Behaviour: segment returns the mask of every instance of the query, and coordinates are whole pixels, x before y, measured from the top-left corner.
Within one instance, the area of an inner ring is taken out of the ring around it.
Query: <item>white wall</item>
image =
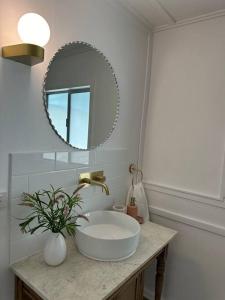
[[[39,13],[45,17],[49,23],[51,30],[51,39],[46,48],[45,62],[31,68],[0,58],[0,190],[7,190],[8,153],[12,152],[47,151],[66,151],[70,150],[55,134],[50,127],[44,111],[41,94],[42,81],[49,61],[56,50],[66,42],[81,40],[91,43],[101,50],[109,59],[113,66],[119,82],[121,102],[118,124],[109,141],[105,144],[103,148],[129,148],[128,159],[134,162],[138,157],[138,147],[145,82],[148,32],[146,28],[138,22],[128,13],[118,8],[114,1],[98,0],[69,0],[65,1],[43,0],[36,1],[24,0],[19,1],[13,0],[2,0],[0,8],[0,45],[6,45],[20,42],[16,31],[17,21],[20,15],[26,12],[33,11]],[[0,209],[0,299],[9,300],[12,283],[7,272],[9,260],[9,239],[7,209]]]
[[[164,300],[225,300],[225,288],[224,284],[225,272],[224,250],[225,246],[225,233],[224,170],[225,112],[225,17],[217,18],[157,32],[154,35],[150,91],[150,100],[147,120],[143,164],[146,190],[148,195],[153,220],[161,224],[179,230],[179,235],[171,246],[164,293]],[[147,279],[149,294],[152,289],[150,282],[151,271]]]

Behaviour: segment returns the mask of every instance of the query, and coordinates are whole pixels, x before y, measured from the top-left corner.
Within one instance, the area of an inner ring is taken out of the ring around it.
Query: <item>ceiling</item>
[[[121,3],[146,23],[153,27],[175,24],[187,19],[194,18],[209,14],[225,12],[225,0],[119,0],[120,4]]]

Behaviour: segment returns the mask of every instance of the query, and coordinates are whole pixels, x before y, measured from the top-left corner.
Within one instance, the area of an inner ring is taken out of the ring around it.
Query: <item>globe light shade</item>
[[[19,19],[18,26],[18,33],[22,41],[25,43],[37,45],[42,47],[44,46],[48,43],[50,36],[50,29],[48,24],[46,20],[41,16],[35,13],[26,13]]]

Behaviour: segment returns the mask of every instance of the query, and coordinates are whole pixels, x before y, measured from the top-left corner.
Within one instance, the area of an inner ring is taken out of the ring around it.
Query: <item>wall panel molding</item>
[[[176,222],[186,224],[186,225],[201,229],[202,230],[207,231],[211,233],[225,237],[225,227],[210,223],[203,220],[198,219],[194,218],[168,210],[163,209],[155,206],[149,206],[149,209],[151,214],[166,218]]]
[[[225,237],[225,227],[214,223],[208,222],[200,218],[194,218],[188,215],[178,212],[173,211],[175,210],[166,209],[159,207],[155,205],[150,205],[149,208],[151,214],[166,218],[176,222],[185,224],[217,235]],[[223,199],[219,198],[211,197],[207,195],[198,194],[193,192],[157,184],[150,183],[145,181],[144,186],[147,191],[159,193],[175,197],[184,199],[190,201],[199,202],[204,205],[211,207],[219,207],[225,210],[225,203]]]
[[[219,196],[217,197],[209,195],[197,193],[192,191],[185,190],[175,187],[167,186],[162,184],[154,183],[145,180],[144,183],[144,187],[148,190],[157,192],[181,198],[188,200],[202,203],[206,205],[220,207],[225,209],[225,203],[224,199]]]

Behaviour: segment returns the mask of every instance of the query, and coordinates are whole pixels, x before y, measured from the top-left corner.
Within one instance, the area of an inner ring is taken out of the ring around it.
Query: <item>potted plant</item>
[[[19,224],[20,228],[23,233],[28,233],[33,234],[38,230],[42,230],[42,232],[49,231],[50,233],[44,248],[44,258],[46,263],[53,266],[59,265],[64,261],[67,252],[65,240],[66,231],[69,236],[74,236],[76,231],[77,224],[76,222],[77,218],[81,217],[85,218],[84,216],[78,215],[73,211],[76,206],[80,207],[81,199],[78,191],[84,186],[82,185],[75,190],[71,196],[65,192],[61,188],[55,189],[52,185],[50,190],[39,191],[33,194],[25,193],[20,205],[30,207],[31,211],[23,220],[23,222]]]

